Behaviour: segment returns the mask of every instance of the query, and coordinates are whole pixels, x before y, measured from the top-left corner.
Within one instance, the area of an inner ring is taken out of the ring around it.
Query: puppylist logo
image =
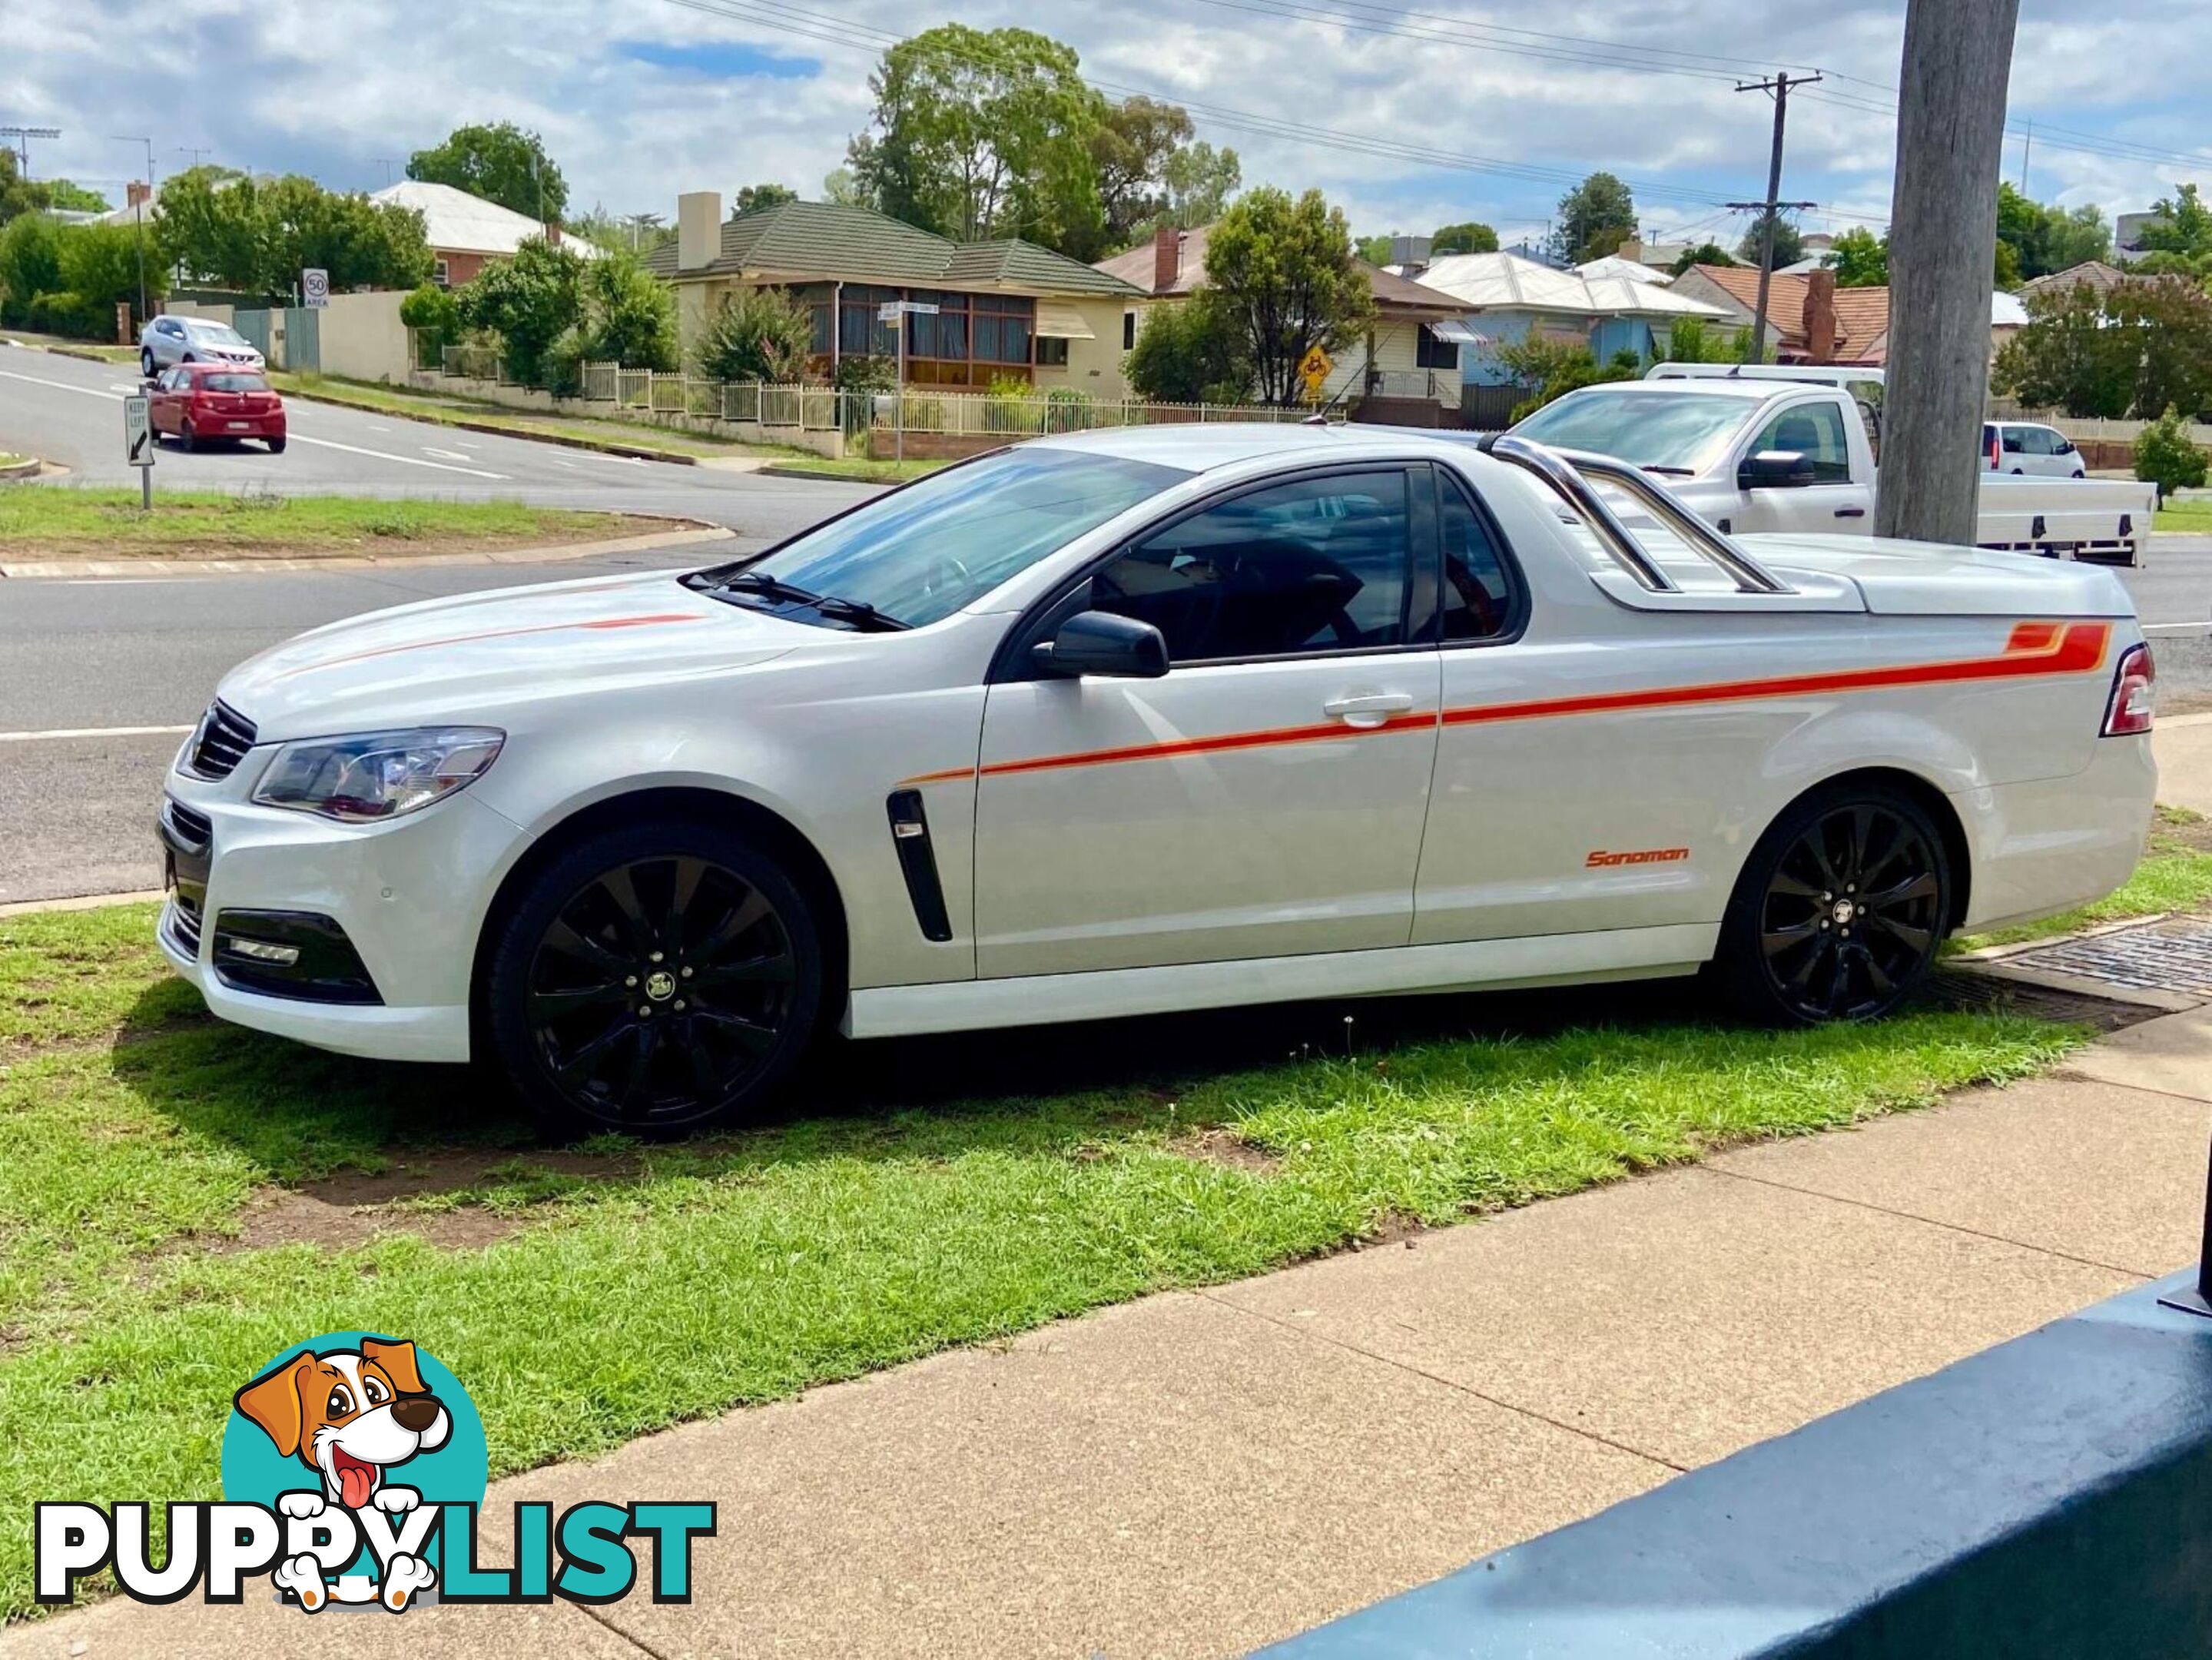
[[[488,1484],[487,1438],[473,1402],[449,1370],[407,1340],[353,1331],[326,1335],[283,1352],[236,1391],[222,1451],[222,1502],[167,1504],[167,1560],[154,1566],[148,1503],[41,1502],[34,1507],[36,1600],[66,1603],[82,1576],[109,1568],[124,1594],[147,1603],[174,1603],[198,1590],[209,1603],[239,1603],[243,1579],[266,1573],[281,1599],[312,1614],[334,1605],[403,1611],[422,1601],[471,1603],[612,1602],[631,1594],[641,1577],[632,1540],[647,1540],[651,1595],[657,1603],[691,1600],[691,1541],[716,1532],[713,1503],[579,1502],[556,1517],[550,1504],[514,1505],[513,1566],[483,1566],[477,1554],[477,1518]]]

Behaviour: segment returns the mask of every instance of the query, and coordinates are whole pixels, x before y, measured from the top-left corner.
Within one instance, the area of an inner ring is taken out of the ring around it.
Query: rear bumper
[[[2158,776],[2150,738],[2147,736],[2099,739],[2089,768],[2075,776],[1998,786],[1964,793],[1952,798],[1967,832],[1971,859],[1971,891],[1964,932],[1984,932],[2064,911],[2103,898],[2129,880],[2143,852],[2153,816]]]

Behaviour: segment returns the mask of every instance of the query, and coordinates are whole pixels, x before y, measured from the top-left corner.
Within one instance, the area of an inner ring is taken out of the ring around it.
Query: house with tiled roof
[[[1889,289],[1886,287],[1840,288],[1830,270],[1801,274],[1773,272],[1770,286],[1768,343],[1780,362],[1875,367],[1885,365],[1889,341]],[[1697,265],[1675,280],[1674,291],[1730,308],[1729,326],[1748,327],[1754,319],[1759,274],[1756,267]],[[2019,297],[2002,290],[1994,290],[1990,307],[1990,352],[2028,320]]]
[[[793,200],[723,219],[720,194],[702,191],[679,198],[678,236],[653,251],[647,264],[677,289],[680,335],[687,352],[725,298],[744,288],[775,287],[788,289],[814,317],[813,373],[830,376],[846,356],[896,356],[901,325],[882,321],[881,307],[892,301],[916,302],[937,308],[903,315],[907,384],[975,390],[1012,378],[1043,389],[1070,386],[1095,396],[1118,399],[1124,393],[1121,362],[1123,312],[1137,291],[1091,267],[1018,238],[962,244],[863,208]]]
[[[1358,344],[1338,351],[1322,386],[1322,398],[1332,402],[1350,394],[1373,403],[1385,400],[1456,407],[1461,400],[1461,350],[1482,343],[1465,320],[1468,308],[1454,297],[1385,270],[1354,260],[1366,275],[1375,305],[1374,321]],[[1097,264],[1095,269],[1140,291],[1152,305],[1180,301],[1204,285],[1210,226],[1185,230],[1162,227],[1151,240]],[[1126,344],[1133,346],[1147,305],[1133,302],[1124,325]],[[1421,420],[1421,411],[1410,407],[1389,410],[1391,419]]]

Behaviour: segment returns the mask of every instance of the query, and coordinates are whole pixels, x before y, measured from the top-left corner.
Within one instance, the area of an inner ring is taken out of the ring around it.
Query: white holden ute
[[[755,558],[697,572],[595,578],[402,606],[308,632],[234,669],[174,763],[159,820],[171,878],[160,944],[221,1017],[349,1055],[453,1063],[489,1054],[553,1128],[670,1133],[742,1115],[829,1029],[860,1039],[1304,998],[1681,976],[1703,969],[1741,1011],[1776,1024],[1873,1018],[1911,996],[1948,932],[2008,924],[2095,899],[2130,876],[2153,811],[2152,664],[2126,591],[2108,570],[2005,553],[1817,535],[1734,539],[1698,520],[1637,467],[1503,437],[1478,447],[1387,429],[1220,424],[1043,439],[984,455],[867,502]]]

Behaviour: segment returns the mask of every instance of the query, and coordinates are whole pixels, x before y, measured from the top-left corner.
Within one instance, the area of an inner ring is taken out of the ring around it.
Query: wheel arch
[[[1962,819],[1948,795],[1923,775],[1894,765],[1853,768],[1829,775],[1802,789],[1781,806],[1761,833],[1761,840],[1806,799],[1857,785],[1876,785],[1903,794],[1926,813],[1941,836],[1952,877],[1953,893],[1946,929],[1956,930],[1969,913],[1972,877],[1971,844]]]
[[[824,972],[822,1006],[826,1013],[842,1009],[848,991],[849,925],[843,897],[830,867],[808,837],[775,810],[741,794],[698,786],[664,785],[629,791],[591,801],[545,828],[503,874],[477,930],[469,982],[472,1031],[482,1032],[491,952],[522,895],[554,860],[586,836],[652,817],[690,818],[741,830],[780,860],[814,907],[823,932]]]

